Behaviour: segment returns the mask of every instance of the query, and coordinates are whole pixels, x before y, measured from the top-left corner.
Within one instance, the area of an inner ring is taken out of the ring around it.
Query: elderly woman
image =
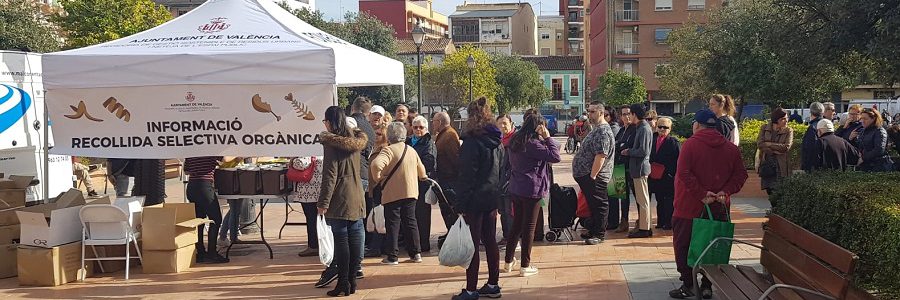
[[[665,230],[672,230],[672,216],[674,212],[674,179],[676,172],[678,159],[680,152],[680,143],[675,137],[671,136],[673,125],[672,119],[667,117],[658,118],[650,154],[651,172],[649,180],[649,188],[651,192],[656,195],[657,205],[657,224],[655,228]]]
[[[484,246],[489,276],[486,284],[478,290],[477,286],[480,263],[480,251],[475,251],[470,264],[466,271],[466,288],[459,294],[452,297],[453,300],[474,300],[482,296],[492,298],[501,298],[501,290],[499,283],[499,250],[496,238],[497,208],[498,200],[502,195],[500,187],[500,177],[501,160],[503,155],[501,147],[501,131],[495,124],[489,104],[485,97],[481,97],[467,105],[468,119],[465,126],[464,141],[460,149],[460,169],[456,188],[457,198],[454,211],[461,214],[468,225],[474,244]]]
[[[301,257],[318,255],[318,243],[316,209],[317,202],[321,191],[323,158],[322,156],[307,156],[295,158],[291,162],[291,168],[305,172],[312,173],[308,182],[298,182],[294,183],[294,188],[290,196],[291,202],[299,202],[306,220],[307,242],[307,247],[298,254]]]
[[[416,200],[419,196],[419,181],[427,178],[425,167],[413,148],[405,144],[407,133],[405,126],[398,122],[391,122],[386,129],[388,145],[381,149],[370,165],[370,170],[374,184],[383,188],[380,201],[384,208],[385,220],[387,235],[387,254],[381,264],[394,265],[399,264],[398,256],[399,252],[398,243],[400,227],[404,227],[408,254],[410,258],[409,262],[421,263],[420,238],[416,217]]]
[[[386,129],[390,122],[378,122],[380,123],[372,128],[375,134],[375,141],[372,153],[369,158],[370,163],[374,160],[383,149],[389,145],[387,138]],[[365,257],[381,257],[385,254],[382,253],[383,247],[382,248],[385,233],[371,232],[366,237],[367,248],[365,252]],[[381,203],[375,203],[372,195],[375,185],[371,183],[368,187],[366,201],[366,211],[371,212],[374,207]],[[369,168],[369,178],[373,178],[373,169]],[[387,114],[386,116],[380,117],[380,119],[391,118],[391,114]]]
[[[436,170],[436,146],[430,133],[427,119],[423,116],[419,115],[414,118],[412,122],[413,135],[406,139],[406,144],[413,147],[421,160],[429,177],[434,177],[433,175]],[[422,252],[430,252],[431,205],[425,202],[425,195],[430,186],[430,182],[424,181],[419,183],[419,196],[416,205],[416,219],[418,223],[419,235]]]
[[[788,121],[788,114],[781,108],[776,108],[772,110],[770,117],[770,123],[763,126],[760,131],[757,141],[760,157],[760,165],[757,171],[761,179],[761,186],[770,196],[773,191],[779,179],[787,177],[791,175],[790,150],[793,140],[793,130],[787,125]]]
[[[319,215],[324,215],[327,224],[331,226],[334,237],[335,254],[334,258],[338,268],[338,282],[334,290],[327,292],[329,296],[349,295],[355,293],[356,287],[355,276],[351,276],[352,272],[359,270],[364,229],[362,220],[365,215],[364,195],[362,193],[362,181],[359,173],[361,153],[368,141],[364,133],[358,129],[352,129],[347,121],[347,117],[341,107],[331,106],[326,110],[323,122],[327,131],[320,134],[320,140],[324,148],[324,154],[322,162],[322,183],[317,205]]]
[[[881,115],[877,109],[865,108],[860,115],[863,129],[860,134],[858,130],[851,134],[851,140],[856,139],[856,145],[861,155],[860,161],[857,169],[866,172],[888,172],[893,171],[893,163],[887,151],[888,136],[887,131],[883,126],[884,122]]]

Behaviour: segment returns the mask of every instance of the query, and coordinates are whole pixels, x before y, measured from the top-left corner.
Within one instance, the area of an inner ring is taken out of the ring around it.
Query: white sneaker
[[[507,263],[504,264],[504,268],[503,271],[507,273],[512,273],[515,267],[518,262],[516,258],[513,258],[511,262]]]
[[[520,276],[522,277],[526,277],[538,274],[538,270],[536,267],[530,266],[529,267],[525,267],[520,269]]]

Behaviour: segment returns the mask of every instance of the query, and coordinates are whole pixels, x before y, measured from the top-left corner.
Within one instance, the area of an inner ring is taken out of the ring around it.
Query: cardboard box
[[[17,245],[10,244],[8,245],[0,245],[0,278],[6,278],[13,277],[17,276]]]
[[[17,253],[17,267],[20,285],[25,286],[56,286],[65,284],[74,281],[78,279],[79,270],[82,269],[81,262],[81,242],[76,242],[49,248],[45,248],[26,246],[19,246]],[[85,270],[88,276],[92,275],[93,268],[92,264],[87,264]],[[93,257],[90,251],[85,252],[86,257]]]
[[[24,189],[28,187],[31,182],[34,178],[33,176],[21,176],[13,175],[6,179],[0,179],[0,190],[9,189]]]
[[[143,272],[147,274],[163,274],[178,273],[186,270],[193,266],[196,259],[196,253],[195,244],[173,250],[147,250],[143,252]]]
[[[125,270],[125,260],[105,260],[103,261],[94,261],[94,268],[95,274],[104,273],[113,273]],[[108,245],[106,246],[95,246],[96,250],[96,257],[102,258],[105,257],[125,257],[125,245]],[[131,263],[130,267],[133,271],[136,266],[141,265],[141,261],[138,257],[134,244],[129,244],[130,249]],[[94,254],[89,245],[86,249],[89,253]],[[140,241],[137,242],[140,246]],[[102,268],[99,267],[102,263]]]
[[[33,179],[33,176],[12,176],[8,179],[0,179],[0,209],[21,207],[26,205],[26,189]]]
[[[192,245],[198,241],[197,232],[197,227],[203,224],[211,222],[211,220],[196,218],[194,204],[190,203],[164,203],[159,205],[144,207],[142,215],[143,217],[141,234],[144,250],[176,250],[187,246]]]
[[[48,248],[82,240],[82,227],[79,216],[79,211],[85,202],[81,191],[71,189],[57,199],[57,201],[37,210],[25,208],[15,211],[21,227],[20,244]]]
[[[0,245],[13,244],[18,244],[20,236],[20,225],[8,225],[6,226],[0,226]]]

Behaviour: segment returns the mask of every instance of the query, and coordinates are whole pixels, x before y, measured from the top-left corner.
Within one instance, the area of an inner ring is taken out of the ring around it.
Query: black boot
[[[344,296],[348,296],[352,294],[351,291],[351,287],[349,283],[349,281],[339,281],[334,290],[332,290],[326,293],[329,296],[333,297]]]
[[[357,285],[356,278],[355,276],[350,276],[348,280],[349,284],[349,290],[350,294],[355,294]]]

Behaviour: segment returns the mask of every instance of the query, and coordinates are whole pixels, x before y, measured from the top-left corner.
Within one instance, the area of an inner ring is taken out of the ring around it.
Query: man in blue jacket
[[[801,169],[808,173],[821,168],[822,158],[822,153],[821,148],[819,145],[819,137],[817,129],[818,122],[823,119],[823,113],[825,109],[824,105],[819,102],[813,102],[810,106],[811,119],[807,130],[803,137],[801,149]]]

